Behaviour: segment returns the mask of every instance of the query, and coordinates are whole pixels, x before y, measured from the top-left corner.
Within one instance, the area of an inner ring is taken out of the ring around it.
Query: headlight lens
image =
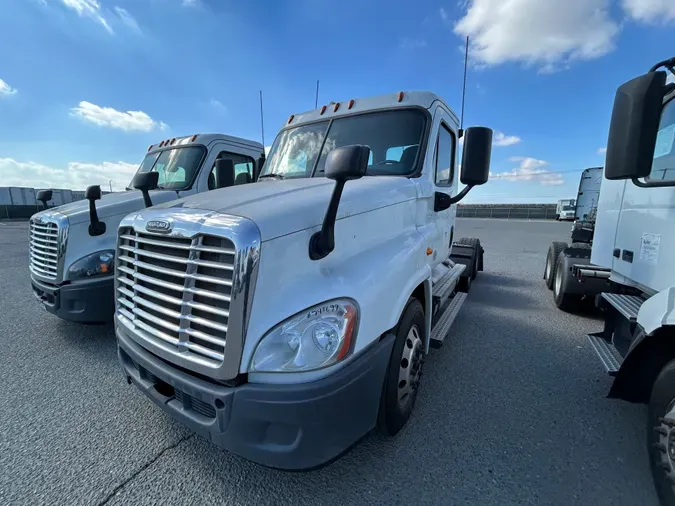
[[[348,356],[351,351],[355,336],[358,311],[356,304],[347,299],[336,299],[308,309],[286,320],[275,327],[265,335],[256,348],[250,368],[251,372],[287,372],[308,371],[328,366],[338,362]]]
[[[89,255],[80,259],[72,264],[68,270],[68,279],[72,280],[85,279],[112,274],[114,269],[115,250],[104,250]]]

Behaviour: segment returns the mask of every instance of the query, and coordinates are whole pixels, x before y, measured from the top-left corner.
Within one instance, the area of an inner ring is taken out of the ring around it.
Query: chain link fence
[[[469,205],[458,205],[457,210],[457,217],[466,218],[479,218],[541,220],[556,219],[556,204],[528,205],[520,205],[516,204],[512,205]]]

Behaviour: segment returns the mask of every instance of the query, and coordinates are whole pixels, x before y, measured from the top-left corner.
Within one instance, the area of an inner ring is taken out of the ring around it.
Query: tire
[[[424,342],[425,328],[425,317],[423,307],[419,300],[411,298],[402,314],[394,332],[396,338],[384,382],[378,417],[378,431],[386,436],[394,436],[401,430],[408,420],[413,410],[419,387],[425,358]]]
[[[553,286],[553,291],[554,301],[557,307],[563,311],[572,313],[580,311],[582,300],[582,296],[578,294],[571,294],[563,292],[568,278],[571,274],[563,265],[565,256],[564,253],[560,253],[556,265],[555,276]]]
[[[592,249],[592,245],[588,243],[579,242],[575,242],[573,243],[572,243],[571,247],[575,248],[584,249]]]
[[[671,360],[662,368],[653,385],[648,408],[647,431],[647,441],[651,470],[655,487],[662,506],[675,506],[675,454],[675,412],[673,408],[675,404],[675,360]]]
[[[471,274],[471,280],[475,279],[479,270],[482,270],[482,248],[480,244],[480,240],[476,238],[460,238],[457,243],[469,246],[474,249],[475,253]]]
[[[557,264],[557,259],[562,251],[567,248],[567,244],[563,242],[554,241],[549,248],[547,255],[544,276],[545,284],[549,289],[553,289],[553,284],[554,282]]]
[[[555,219],[556,221],[560,221],[560,215],[558,214],[556,214]]]

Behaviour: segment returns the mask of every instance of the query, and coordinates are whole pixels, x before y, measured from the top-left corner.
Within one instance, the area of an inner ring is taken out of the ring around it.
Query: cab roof
[[[158,142],[152,145],[148,148],[148,152],[155,152],[170,147],[182,146],[195,144],[207,146],[216,141],[223,141],[229,144],[236,144],[263,152],[263,147],[261,143],[247,139],[218,133],[207,133],[203,134],[195,134],[188,136],[169,138]]]
[[[436,102],[444,107],[458,125],[458,117],[450,107],[437,94],[426,91],[400,91],[402,92],[380,95],[371,97],[351,99],[340,102],[331,102],[316,109],[292,115],[288,119],[283,128],[288,128],[321,120],[328,120],[338,117],[378,110],[390,110],[398,108],[419,107],[429,110]]]

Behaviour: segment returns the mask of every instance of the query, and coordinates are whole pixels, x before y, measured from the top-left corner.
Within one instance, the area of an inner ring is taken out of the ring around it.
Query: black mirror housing
[[[85,191],[85,199],[90,201],[95,200],[100,200],[102,195],[100,185],[91,185],[93,186],[88,186]]]
[[[159,174],[160,173],[152,171],[154,172],[140,172],[135,175],[132,182],[132,186],[136,189],[143,191],[148,191],[156,189],[158,184]]]
[[[218,189],[233,186],[235,183],[235,171],[233,159],[220,158],[215,161],[216,179]]]
[[[36,195],[36,200],[37,200],[44,203],[45,204],[52,199],[53,195],[53,191],[51,189],[47,189],[45,190],[39,190]]]
[[[351,145],[333,149],[328,155],[325,164],[325,176],[330,179],[343,183],[347,181],[361,178],[366,174],[370,152],[370,147],[362,145]]]
[[[616,93],[612,113],[608,139],[604,175],[609,180],[635,179],[648,176],[651,170],[665,92],[666,72],[656,71],[645,74],[629,81],[620,86]]]
[[[482,185],[488,181],[490,166],[491,152],[493,132],[490,128],[484,127],[470,127],[465,130],[463,135],[464,139],[460,180],[464,184],[468,186]]]

